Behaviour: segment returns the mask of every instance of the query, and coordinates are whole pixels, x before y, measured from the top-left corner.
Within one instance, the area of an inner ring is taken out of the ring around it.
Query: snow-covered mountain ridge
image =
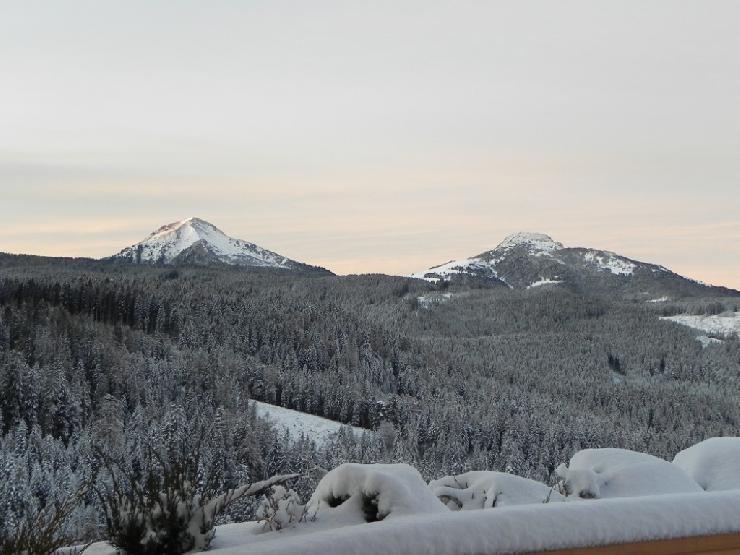
[[[493,249],[474,256],[455,260],[414,273],[410,276],[432,282],[449,282],[472,281],[504,286],[514,289],[523,289],[547,285],[569,287],[584,290],[616,290],[643,295],[650,293],[693,293],[710,287],[674,273],[663,266],[634,260],[610,251],[591,248],[568,247],[541,233],[518,232],[508,236]]]
[[[223,265],[276,268],[283,269],[307,269],[311,267],[243,240],[230,237],[212,224],[202,219],[193,217],[162,226],[138,243],[124,249],[110,258],[140,264],[156,264],[171,265],[184,264],[207,265]]]

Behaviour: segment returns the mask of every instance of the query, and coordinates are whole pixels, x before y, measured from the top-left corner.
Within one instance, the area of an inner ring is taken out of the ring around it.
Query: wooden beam
[[[539,553],[549,555],[688,555],[692,554],[713,555],[720,555],[740,554],[740,533],[698,536],[674,539],[649,541],[603,546],[544,551]]]

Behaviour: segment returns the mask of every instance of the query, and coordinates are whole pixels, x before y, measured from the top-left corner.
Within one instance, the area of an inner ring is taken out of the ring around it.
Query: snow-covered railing
[[[556,550],[622,545],[616,550],[603,553],[625,553],[624,544],[682,538],[693,538],[710,546],[712,542],[733,541],[730,535],[725,539],[719,535],[740,534],[740,490],[726,492],[681,494],[506,507],[491,510],[467,511],[406,516],[379,522],[360,524],[299,535],[277,534],[271,539],[249,545],[250,553],[322,555],[359,553],[366,554],[384,553],[464,555],[473,554],[526,553]],[[219,550],[219,555],[235,555],[243,553],[244,546]],[[683,540],[686,546],[705,545],[691,540]],[[678,553],[692,553],[690,549]],[[601,551],[589,550],[581,553]]]

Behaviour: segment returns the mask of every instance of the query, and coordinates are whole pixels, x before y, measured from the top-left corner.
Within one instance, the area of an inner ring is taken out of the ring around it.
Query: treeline
[[[196,436],[205,438],[199,463],[204,482],[222,488],[284,472],[301,472],[304,477],[296,487],[307,493],[316,484],[316,469],[332,467],[345,460],[409,462],[430,478],[476,469],[506,470],[547,482],[557,465],[579,449],[595,446],[625,447],[666,457],[708,436],[736,434],[740,425],[740,344],[734,339],[702,348],[687,328],[659,320],[652,305],[574,294],[565,290],[449,289],[450,299],[429,305],[417,302],[434,288],[420,281],[384,276],[312,277],[267,270],[145,268],[83,262],[4,258],[0,263],[0,421],[0,484],[24,484],[12,493],[0,491],[9,525],[22,517],[23,507],[36,507],[73,493],[78,484],[100,479],[102,457],[114,457],[133,474],[146,466],[146,450]],[[306,441],[293,443],[254,415],[247,400],[256,399],[378,431],[362,440],[348,433],[321,447]],[[70,522],[73,537],[86,538],[104,533],[102,509],[92,492]],[[223,518],[250,518],[251,506],[232,508]]]

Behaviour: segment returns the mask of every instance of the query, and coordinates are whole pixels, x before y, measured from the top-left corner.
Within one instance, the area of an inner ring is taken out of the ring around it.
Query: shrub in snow
[[[447,512],[447,510],[428,487],[417,470],[407,464],[365,464],[345,463],[326,474],[319,483],[309,503],[307,511],[309,515],[316,515],[321,520],[331,520],[344,523],[371,522],[411,514]]]
[[[26,514],[22,520],[18,521],[6,518],[7,514],[0,516],[3,520],[0,524],[0,555],[50,555],[71,542],[62,531],[63,525],[75,508],[82,503],[88,489],[84,486],[76,494],[65,500],[57,503],[51,503],[42,509],[38,508]]]
[[[196,452],[193,457],[183,457],[170,462],[159,458],[160,468],[151,467],[145,476],[127,475],[119,466],[106,459],[107,477],[95,490],[105,511],[106,525],[110,543],[126,555],[151,555],[158,554],[177,555],[191,551],[201,551],[207,549],[215,534],[214,520],[228,504],[242,497],[258,495],[275,485],[298,477],[298,475],[277,476],[264,481],[238,487],[222,493],[198,483],[199,475],[198,457]]]
[[[282,529],[294,523],[304,520],[306,512],[305,508],[296,492],[291,489],[289,490],[280,485],[272,486],[272,491],[269,495],[265,495],[262,502],[258,508],[256,514],[258,518],[262,521],[267,529],[274,531]]]
[[[438,480],[430,481],[429,486],[434,494],[451,510],[487,509],[496,507],[562,501],[564,497],[552,488],[542,483],[503,472],[487,471],[472,471],[455,476],[447,476]]]
[[[572,457],[568,466],[562,464],[556,469],[556,473],[562,480],[562,487],[565,494],[586,499],[595,498],[629,497],[702,491],[699,485],[678,467],[664,460],[651,455],[627,450],[611,449],[588,449],[580,451]]]
[[[734,489],[740,489],[740,437],[714,437],[703,441],[678,453],[673,460],[673,464],[678,466],[699,484],[704,490],[711,491]]]

